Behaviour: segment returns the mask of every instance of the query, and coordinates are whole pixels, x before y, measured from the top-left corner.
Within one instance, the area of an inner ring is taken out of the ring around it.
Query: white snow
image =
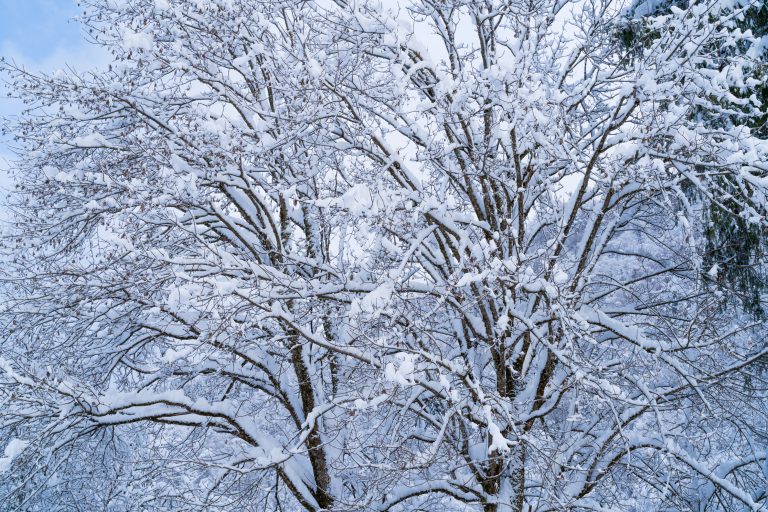
[[[0,458],[0,474],[7,472],[10,468],[13,460],[19,456],[29,444],[30,442],[15,438],[12,438],[5,447],[4,452],[4,457]]]
[[[153,45],[153,39],[152,35],[144,32],[134,32],[129,29],[125,29],[123,33],[123,48],[127,50],[143,50],[148,51],[152,49]]]
[[[415,364],[418,357],[413,354],[401,352],[395,355],[396,359],[400,362],[397,366],[393,363],[388,363],[385,368],[385,377],[386,379],[402,386],[411,386],[415,384],[414,378],[415,370]]]

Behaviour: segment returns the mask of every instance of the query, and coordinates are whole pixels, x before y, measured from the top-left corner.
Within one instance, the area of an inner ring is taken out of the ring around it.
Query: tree
[[[0,430],[8,440],[0,487],[11,510],[537,510],[762,510],[768,503],[765,327],[715,286],[723,270],[701,267],[706,246],[702,214],[710,207],[756,226],[765,226],[768,147],[725,105],[758,101],[733,96],[731,87],[752,87],[748,52],[724,58],[717,48],[761,43],[737,28],[738,2],[707,0],[644,19],[659,36],[639,52],[617,40],[624,4],[607,1],[416,1],[397,7],[366,2],[274,1],[88,0],[83,18],[95,41],[111,50],[116,61],[107,72],[40,75],[6,63],[2,66],[31,110],[13,130],[21,146],[4,284]],[[731,121],[716,127],[706,120],[719,112]]]
[[[764,258],[768,239],[764,226],[751,222],[748,218],[733,216],[728,212],[738,209],[739,191],[735,192],[736,199],[724,198],[726,202],[734,201],[725,210],[720,204],[710,204],[705,213],[705,231],[706,248],[703,254],[704,268],[718,267],[718,285],[729,293],[739,297],[745,310],[759,318],[764,318],[762,296],[768,288],[768,278],[765,274]],[[720,103],[728,107],[708,118],[708,122],[714,126],[730,125],[735,120],[741,122],[759,137],[765,139],[768,132],[764,110],[755,107],[765,105],[768,100],[768,87],[765,80],[767,51],[764,44],[742,43],[713,47],[721,55],[721,62],[736,54],[746,54],[750,56],[745,63],[754,76],[748,82],[736,81],[730,87],[731,96],[723,98]],[[619,34],[625,44],[636,51],[651,44],[660,34],[649,27],[642,19],[649,14],[662,15],[674,7],[686,6],[688,2],[661,0],[639,0],[627,12],[626,21]],[[746,3],[745,8],[734,14],[737,29],[762,38],[768,31],[768,5],[764,2]],[[729,195],[739,183],[732,183],[728,176],[722,176],[721,188]],[[702,112],[695,108],[690,115],[708,115],[705,108]]]

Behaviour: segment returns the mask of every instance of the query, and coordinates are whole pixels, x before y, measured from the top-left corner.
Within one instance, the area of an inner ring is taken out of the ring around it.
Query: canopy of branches
[[[30,110],[11,128],[19,150],[0,288],[0,509],[26,511],[576,511],[767,510],[768,504],[767,328],[755,312],[768,300],[763,290],[728,277],[741,268],[763,277],[768,185],[768,145],[756,131],[763,107],[752,90],[762,84],[764,40],[743,26],[752,4],[739,0],[701,0],[642,10],[615,0],[416,0],[396,2],[325,0],[83,0],[83,21],[95,43],[111,51],[115,62],[102,72],[39,74],[4,61],[0,69]],[[734,259],[728,225],[749,234],[749,250]],[[627,26],[643,26],[643,37],[625,38]]]

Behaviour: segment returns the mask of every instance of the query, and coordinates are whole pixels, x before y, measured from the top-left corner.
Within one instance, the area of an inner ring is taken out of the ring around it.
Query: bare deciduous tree
[[[0,463],[3,510],[482,510],[486,512],[566,510],[763,510],[768,502],[764,324],[741,311],[719,275],[728,260],[704,269],[703,212],[712,207],[765,227],[768,145],[739,123],[733,104],[757,101],[731,91],[752,86],[759,40],[735,28],[744,5],[735,1],[705,0],[644,17],[649,36],[639,49],[624,46],[617,35],[626,18],[626,4],[610,0],[476,1],[415,0],[398,6],[371,2],[275,0],[86,0],[85,25],[115,57],[109,71],[39,75],[7,63],[1,65],[31,109],[14,129],[21,149],[5,273],[0,350],[0,436],[8,439]],[[735,44],[748,50],[724,58],[721,49]],[[731,121],[716,125],[708,120],[721,114]]]

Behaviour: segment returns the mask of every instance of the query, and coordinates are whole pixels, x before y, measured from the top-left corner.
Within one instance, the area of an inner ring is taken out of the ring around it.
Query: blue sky
[[[77,23],[68,20],[79,13],[75,0],[0,0],[0,47],[5,55],[11,53],[40,63],[48,57],[66,48],[72,49],[82,45],[81,31]]]
[[[75,0],[0,0],[0,54],[7,59],[12,59],[32,70],[51,71],[70,65],[79,70],[87,69],[105,61],[105,54],[96,47],[86,42],[82,29],[72,18],[80,13]],[[20,104],[7,98],[7,87],[1,82],[4,77],[0,76],[0,117],[15,116],[20,110]],[[6,189],[9,184],[5,173],[10,155],[8,148],[8,142],[0,138],[0,189]]]

